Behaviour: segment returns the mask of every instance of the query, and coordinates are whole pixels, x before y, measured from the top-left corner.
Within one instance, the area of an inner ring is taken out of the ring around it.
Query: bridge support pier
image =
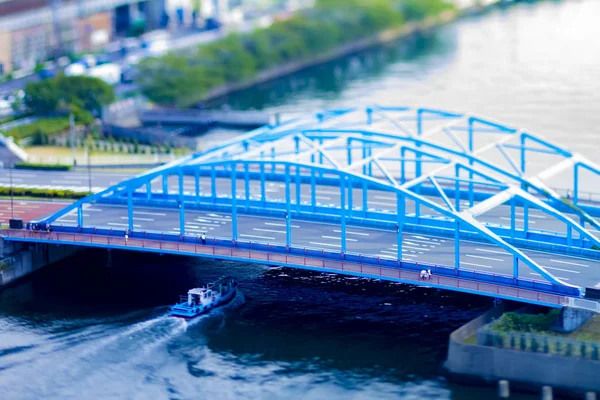
[[[0,237],[0,265],[2,265],[0,272],[0,288],[28,275],[33,272],[49,264],[55,263],[80,251],[82,247],[72,246],[62,246],[47,244],[40,244],[36,245],[26,243],[6,241],[5,239]]]
[[[556,330],[567,333],[572,332],[580,327],[596,314],[592,311],[577,308],[569,307],[564,307],[561,312]]]

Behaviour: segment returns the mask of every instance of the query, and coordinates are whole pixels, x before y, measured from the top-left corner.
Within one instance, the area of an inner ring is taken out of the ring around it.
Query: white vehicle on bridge
[[[87,70],[86,66],[80,63],[75,63],[68,65],[64,70],[64,74],[67,76],[78,76],[85,75]]]

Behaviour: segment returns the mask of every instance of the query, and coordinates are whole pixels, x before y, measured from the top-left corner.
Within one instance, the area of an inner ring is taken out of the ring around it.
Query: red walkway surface
[[[14,219],[22,219],[25,223],[43,216],[47,214],[52,213],[60,209],[65,207],[68,203],[59,203],[36,201],[24,201],[15,199],[13,203],[13,210],[11,213],[11,204],[10,200],[0,200],[0,224],[7,224],[14,214]]]

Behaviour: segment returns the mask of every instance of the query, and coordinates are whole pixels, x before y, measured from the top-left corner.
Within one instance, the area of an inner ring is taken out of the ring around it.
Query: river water
[[[224,399],[492,399],[496,390],[450,383],[442,370],[449,333],[486,309],[492,304],[485,298],[380,282],[246,264],[116,252],[89,251],[44,270],[0,292],[0,399],[195,399],[205,397]],[[592,157],[599,144],[594,135],[600,120],[600,46],[594,45],[600,36],[600,1],[584,0],[527,4],[456,22],[418,40],[405,40],[230,96],[226,101],[233,108],[264,108],[284,111],[364,104],[417,104],[479,113],[544,134]],[[224,274],[237,275],[242,292],[231,305],[190,323],[166,317],[167,306],[190,288],[215,279]],[[204,145],[239,133],[226,130],[212,130],[202,139]],[[515,395],[513,399],[534,399],[540,397]]]

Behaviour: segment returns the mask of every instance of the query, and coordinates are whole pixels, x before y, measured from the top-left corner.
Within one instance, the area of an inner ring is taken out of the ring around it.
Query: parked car
[[[109,64],[104,64],[88,69],[87,74],[89,76],[95,77],[103,80],[110,85],[114,85],[118,84],[121,80],[121,68],[119,65],[112,63],[107,63]]]

